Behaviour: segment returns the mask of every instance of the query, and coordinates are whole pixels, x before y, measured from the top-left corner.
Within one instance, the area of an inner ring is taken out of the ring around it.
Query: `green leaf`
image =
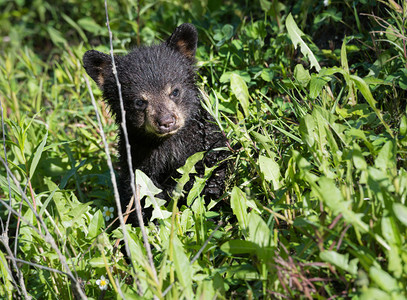
[[[149,207],[149,206],[153,205],[153,212],[151,220],[158,219],[164,219],[168,218],[172,213],[160,208],[162,206],[167,202],[154,196],[162,191],[155,186],[151,179],[144,173],[141,170],[137,169],[135,173],[136,185],[140,186],[140,199],[146,196],[145,207]]]
[[[99,209],[93,216],[90,222],[88,229],[88,233],[87,238],[92,239],[96,238],[98,234],[99,234],[102,232],[104,225],[104,221],[103,214]]]
[[[80,26],[85,30],[92,33],[97,34],[98,34],[102,31],[102,27],[98,24],[91,18],[89,17],[84,17],[86,18],[82,18],[77,21]]]
[[[385,216],[387,217],[382,217],[381,224],[382,231],[382,235],[386,240],[389,244],[395,244],[400,245],[401,243],[400,237],[400,233],[393,217],[389,217]]]
[[[259,158],[259,165],[260,169],[266,180],[273,183],[273,187],[275,191],[281,187],[280,181],[281,177],[279,165],[274,161],[274,159],[260,155]]]
[[[193,270],[187,257],[184,251],[183,245],[179,240],[177,236],[174,236],[173,243],[173,254],[175,270],[179,281],[184,289],[184,291],[189,299],[193,298],[192,286]]]
[[[95,257],[91,259],[88,261],[91,267],[94,268],[105,268],[105,263],[103,257],[99,256],[101,257]]]
[[[394,203],[393,206],[393,211],[398,220],[404,225],[407,226],[407,208],[405,205],[398,203]]]
[[[78,33],[84,42],[87,43],[88,41],[88,40],[85,33],[82,30],[78,24],[72,19],[67,15],[63,13],[61,15],[67,23],[71,25]]]
[[[37,166],[40,159],[42,155],[44,147],[47,141],[48,133],[48,131],[47,131],[42,141],[35,151],[33,158],[31,162],[29,173],[30,178],[32,178]]]
[[[138,237],[135,233],[130,230],[130,225],[125,225],[127,226],[128,238],[128,242],[131,255],[131,258],[140,265],[147,270],[150,270],[150,274],[152,274],[150,265],[149,265],[147,257],[145,253],[144,246],[145,245],[141,245],[140,239]],[[121,236],[123,234],[120,229]]]
[[[0,278],[4,287],[6,291],[9,296],[4,298],[5,299],[12,299],[13,291],[14,290],[13,285],[13,279],[11,275],[12,273],[8,266],[5,256],[1,250],[0,251]],[[1,287],[0,289],[0,293],[2,291]],[[3,296],[5,296],[4,293]]]
[[[382,116],[380,111],[376,108],[376,100],[374,99],[369,87],[365,81],[361,78],[355,75],[349,75],[350,79],[354,82],[356,86],[370,106],[374,111],[383,125],[384,125],[387,131],[391,136],[392,137],[394,137],[392,131],[388,125],[384,120]]]
[[[270,1],[266,0],[260,0],[260,5],[262,10],[267,13],[271,8],[272,3]]]
[[[395,163],[394,152],[393,153],[394,146],[392,142],[393,141],[387,141],[380,150],[375,160],[375,166],[380,169],[385,171],[386,170],[395,167]]]
[[[313,74],[311,75],[310,86],[310,91],[309,96],[313,99],[314,99],[320,95],[323,87],[332,79],[329,77],[322,77],[317,74]]]
[[[226,40],[230,40],[228,39],[232,38],[234,30],[233,26],[229,24],[227,24],[222,27],[223,38]]]
[[[294,76],[297,81],[305,88],[308,84],[311,79],[311,77],[308,70],[305,70],[302,64],[297,64],[295,67],[294,72]]]
[[[55,45],[62,46],[67,44],[67,42],[65,38],[64,38],[62,33],[61,32],[57,30],[52,27],[48,26],[47,29],[47,30],[49,34],[50,38]]]
[[[404,115],[401,117],[400,126],[400,135],[404,136],[404,138],[407,134],[407,119],[406,115]]]
[[[245,82],[241,76],[234,73],[233,73],[230,78],[230,85],[232,92],[236,97],[238,99],[241,106],[243,110],[245,117],[249,117],[249,109],[248,111],[249,103],[249,94],[247,86]]]
[[[390,295],[383,291],[379,289],[375,288],[371,288],[364,290],[362,288],[362,292],[363,292],[360,299],[363,300],[391,300],[392,298]]]
[[[372,266],[369,271],[369,275],[372,280],[383,290],[387,292],[393,292],[398,290],[398,287],[397,280],[394,278],[389,274],[383,270],[378,267],[374,266]]]
[[[181,178],[177,180],[177,184],[173,192],[173,197],[177,198],[177,199],[182,196],[182,192],[185,185],[190,179],[190,174],[196,173],[195,168],[196,163],[202,160],[203,156],[204,156],[204,152],[197,152],[189,157],[185,163],[184,166],[180,167],[177,171],[181,174],[182,174]]]
[[[302,39],[303,38],[300,37],[305,35],[298,27],[290,13],[287,18],[286,21],[286,27],[289,35],[294,45],[295,50],[299,44],[300,45],[301,51],[304,56],[308,57],[308,58],[310,62],[311,68],[314,67],[318,73],[321,69],[321,68],[317,60],[314,55],[310,49]]]
[[[249,241],[241,240],[230,240],[226,242],[219,248],[223,251],[229,254],[229,255],[244,254],[254,254],[256,251],[258,247],[255,243]]]
[[[247,221],[248,223],[247,216],[247,211],[246,198],[244,193],[239,188],[235,186],[232,191],[231,196],[231,207],[238,221],[240,228],[244,231],[246,231],[247,227]]]
[[[248,222],[249,240],[262,247],[265,247],[274,246],[273,234],[271,233],[270,229],[261,217],[256,213],[252,211],[249,214]]]
[[[320,258],[325,261],[330,263],[335,266],[348,272],[353,275],[357,274],[358,267],[357,269],[357,264],[359,260],[357,258],[352,260],[349,263],[349,255],[348,253],[344,255],[338,253],[334,251],[330,251],[326,250],[327,251],[320,252]]]
[[[274,73],[272,69],[270,68],[264,68],[261,73],[261,77],[264,81],[268,82],[272,82],[272,81],[274,77]]]

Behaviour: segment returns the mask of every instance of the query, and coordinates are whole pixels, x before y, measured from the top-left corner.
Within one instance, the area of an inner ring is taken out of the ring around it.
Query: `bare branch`
[[[121,85],[119,81],[116,67],[115,60],[113,53],[113,46],[112,33],[110,28],[107,5],[107,0],[105,0],[106,24],[108,29],[110,41],[110,53],[112,61],[112,66],[113,72],[116,82],[118,89],[122,121],[121,125],[125,139],[127,157],[130,176],[130,183],[133,195],[136,195],[135,179],[132,162],[130,145],[129,143],[126,122],[125,112],[124,108],[122,95],[121,90]],[[141,208],[139,201],[135,201],[136,205],[136,210],[140,229],[142,233],[144,245],[146,250],[149,262],[152,269],[153,274],[155,282],[159,287],[159,283],[156,270],[154,265],[153,258],[150,245],[148,239],[145,228],[142,215]],[[119,205],[118,209],[120,209],[120,221],[123,229],[124,223],[121,208]],[[124,233],[125,239],[128,232]]]

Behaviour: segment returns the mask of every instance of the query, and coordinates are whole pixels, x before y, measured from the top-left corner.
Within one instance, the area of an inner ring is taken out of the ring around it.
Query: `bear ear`
[[[105,77],[109,72],[112,68],[111,63],[111,59],[110,55],[94,50],[90,50],[85,53],[83,57],[83,64],[86,71],[89,76],[96,82],[98,86],[102,89],[105,81]]]
[[[172,34],[166,42],[168,46],[178,51],[185,56],[190,59],[194,59],[197,46],[198,36],[197,30],[194,25],[188,23],[184,23],[176,28]]]

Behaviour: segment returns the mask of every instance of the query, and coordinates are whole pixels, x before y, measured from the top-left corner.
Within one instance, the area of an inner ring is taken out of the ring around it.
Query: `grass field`
[[[58,0],[0,0],[0,99],[1,103],[0,224],[0,299],[11,299],[152,299],[407,299],[407,113],[406,109],[407,71],[407,2],[399,0],[285,1],[266,0],[254,1],[193,0],[189,1],[129,0],[107,1],[114,53],[119,55],[138,45],[150,45],[165,40],[177,25],[187,22],[195,24],[199,33],[197,56],[199,71],[198,84],[203,93],[202,103],[213,116],[228,139],[231,149],[229,159],[233,169],[223,198],[206,201],[197,193],[205,181],[197,179],[190,193],[169,203],[160,203],[163,217],[145,225],[145,236],[140,228],[126,226],[128,244],[132,259],[130,264],[115,247],[116,240],[123,237],[123,230],[107,227],[118,217],[107,157],[101,135],[105,134],[114,166],[117,161],[116,126],[95,84],[91,85],[97,105],[93,106],[81,60],[85,51],[94,49],[108,53],[110,43],[104,3],[100,1]],[[154,196],[156,189],[147,177],[136,171],[142,195]],[[193,155],[182,169],[183,179],[192,176],[197,157]]]

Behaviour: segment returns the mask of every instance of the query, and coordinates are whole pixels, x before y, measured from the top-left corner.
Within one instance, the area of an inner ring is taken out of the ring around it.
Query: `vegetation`
[[[159,298],[174,299],[248,298],[285,299],[304,298],[405,299],[407,295],[407,128],[406,93],[407,87],[406,2],[393,0],[293,1],[180,1],[109,1],[108,9],[115,53],[120,54],[138,44],[149,44],[163,40],[181,23],[191,22],[198,28],[200,40],[197,54],[203,102],[228,138],[231,147],[230,158],[233,168],[224,197],[207,203],[197,192],[205,181],[197,179],[193,189],[174,206],[173,202],[160,204],[165,217],[146,224],[146,233],[152,249],[153,268],[150,264],[140,229],[126,225],[132,262],[126,261],[120,251],[115,251],[116,238],[124,237],[121,228],[112,231],[109,213],[115,204],[110,174],[96,116],[97,111],[113,158],[117,153],[115,147],[115,126],[96,86],[92,86],[98,104],[95,112],[80,59],[85,51],[93,48],[109,52],[109,39],[104,4],[99,1],[0,0],[0,94],[2,118],[2,145],[0,171],[0,298],[69,299]],[[136,172],[141,195],[151,197],[157,190],[143,174]],[[193,172],[194,163],[201,158],[200,153],[190,158],[183,168],[179,187]]]

